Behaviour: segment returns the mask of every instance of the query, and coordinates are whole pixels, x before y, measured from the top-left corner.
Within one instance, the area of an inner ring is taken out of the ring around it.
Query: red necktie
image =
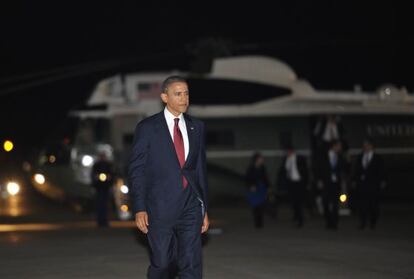
[[[175,118],[174,121],[174,128],[173,139],[176,152],[181,167],[182,169],[185,163],[185,153],[183,137],[178,125],[179,119],[180,118]],[[183,175],[183,185],[184,189],[186,187],[188,183],[185,177]]]

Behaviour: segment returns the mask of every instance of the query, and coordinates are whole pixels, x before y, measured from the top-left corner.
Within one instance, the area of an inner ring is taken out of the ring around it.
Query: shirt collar
[[[287,158],[291,160],[297,159],[296,158],[296,153],[293,153],[287,156]]]
[[[180,119],[179,123],[184,123],[184,120],[183,113],[180,113],[180,115],[176,117],[168,110],[166,106],[165,105],[164,114],[165,118],[167,122],[167,124],[172,125],[174,124],[174,120],[175,118],[179,118]]]
[[[372,157],[373,155],[373,151],[371,150],[369,151],[364,152],[364,155],[367,156],[368,156],[368,158]]]

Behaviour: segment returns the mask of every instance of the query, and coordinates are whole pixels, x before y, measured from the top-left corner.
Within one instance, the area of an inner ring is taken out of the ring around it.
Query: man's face
[[[368,152],[372,150],[373,150],[373,148],[372,144],[371,144],[368,142],[364,142],[363,146],[363,150],[366,152]]]
[[[256,160],[255,165],[258,167],[263,165],[264,163],[264,158],[261,156],[259,156]]]
[[[189,104],[189,92],[187,83],[183,82],[174,82],[168,86],[167,90],[161,94],[161,98],[166,105],[168,110],[175,116],[177,116],[181,113],[185,113],[187,111]]]

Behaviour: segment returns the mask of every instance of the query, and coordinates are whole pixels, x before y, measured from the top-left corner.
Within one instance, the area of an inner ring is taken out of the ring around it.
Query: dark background
[[[19,145],[27,149],[44,141],[61,125],[69,109],[79,106],[89,95],[94,85],[101,79],[116,73],[156,70],[192,70],[201,57],[207,57],[246,54],[260,54],[273,56],[289,64],[301,78],[309,80],[313,86],[319,89],[337,89],[352,90],[355,84],[360,84],[363,90],[374,90],[386,82],[406,87],[411,93],[414,89],[412,66],[414,62],[412,22],[409,6],[396,2],[367,1],[363,3],[348,1],[280,1],[265,5],[256,1],[228,4],[213,2],[193,2],[189,4],[177,4],[171,1],[118,1],[104,2],[84,1],[80,3],[73,1],[11,1],[1,4],[0,11],[0,129],[0,140],[11,138]],[[197,92],[202,95],[209,92]]]

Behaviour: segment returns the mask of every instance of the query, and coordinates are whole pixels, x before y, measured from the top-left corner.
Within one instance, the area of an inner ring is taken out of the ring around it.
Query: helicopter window
[[[97,119],[95,125],[95,137],[98,142],[107,142],[109,138],[109,124],[107,120],[108,119]]]
[[[159,92],[161,92],[161,83],[159,82],[139,82],[136,87],[139,95],[139,98],[142,99],[151,98],[149,99],[155,98],[159,98]]]
[[[107,119],[100,118],[94,119],[89,118],[82,120],[79,124],[78,132],[76,138],[76,143],[82,145],[89,145],[94,144],[98,142],[108,142],[110,133],[109,128],[109,123]]]

